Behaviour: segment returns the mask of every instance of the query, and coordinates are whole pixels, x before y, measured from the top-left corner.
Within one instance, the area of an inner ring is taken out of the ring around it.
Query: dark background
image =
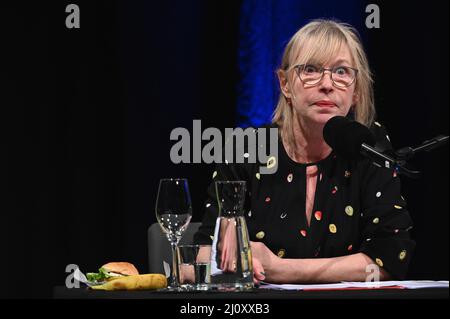
[[[2,134],[0,165],[0,272],[2,276],[0,296],[9,298],[50,297],[53,285],[64,285],[66,264],[78,264],[82,271],[93,271],[107,261],[124,260],[132,262],[144,273],[147,266],[146,229],[155,221],[154,206],[159,178],[176,176],[188,178],[194,203],[194,222],[201,219],[204,196],[213,170],[207,164],[173,165],[168,154],[173,143],[168,138],[174,127],[184,127],[192,131],[192,119],[202,119],[202,127],[235,127],[237,84],[239,80],[237,55],[241,1],[179,1],[163,2],[137,1],[82,1],[0,2],[1,65],[0,125]],[[375,77],[375,89],[379,121],[388,127],[394,148],[415,145],[438,134],[448,134],[448,1],[372,1],[381,7],[381,29],[366,30],[364,40]],[[403,180],[403,188],[415,226],[412,232],[418,246],[408,277],[412,279],[448,279],[448,147],[418,156],[411,164],[424,172],[420,180]],[[81,29],[65,28],[65,6],[72,2],[81,8]]]

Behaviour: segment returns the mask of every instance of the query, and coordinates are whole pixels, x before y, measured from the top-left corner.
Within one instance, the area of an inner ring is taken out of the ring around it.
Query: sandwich
[[[139,272],[133,264],[126,262],[112,262],[105,264],[99,268],[99,273],[87,273],[86,276],[88,281],[92,282],[99,283],[127,276],[139,275]]]

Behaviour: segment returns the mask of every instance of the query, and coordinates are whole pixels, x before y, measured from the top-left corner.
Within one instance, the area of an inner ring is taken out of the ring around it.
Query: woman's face
[[[304,84],[298,76],[294,69],[293,74],[289,76],[293,81],[289,87],[286,83],[285,88],[288,90],[292,90],[291,94],[286,96],[291,98],[292,106],[302,121],[312,124],[324,125],[331,118],[335,116],[346,116],[350,109],[357,99],[355,93],[355,84],[356,80],[348,87],[338,87],[333,84],[330,71],[325,71],[321,81],[317,84],[313,85]],[[338,66],[345,66],[354,67],[349,49],[344,45],[340,50],[337,55],[333,57],[322,67],[327,68],[332,68]]]

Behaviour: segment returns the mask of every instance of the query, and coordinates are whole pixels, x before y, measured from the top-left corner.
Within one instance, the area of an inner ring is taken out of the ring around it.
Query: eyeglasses
[[[304,84],[311,85],[315,85],[319,83],[322,79],[325,71],[330,71],[331,79],[334,85],[341,88],[350,86],[355,80],[358,70],[347,66],[338,66],[331,68],[324,68],[316,65],[310,64],[303,64],[294,66],[294,68],[299,78]]]

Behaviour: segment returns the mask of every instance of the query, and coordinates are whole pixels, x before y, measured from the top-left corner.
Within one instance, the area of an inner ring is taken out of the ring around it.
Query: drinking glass
[[[161,179],[159,185],[155,209],[157,220],[162,230],[166,235],[170,244],[172,252],[172,269],[168,287],[164,290],[173,291],[182,291],[179,282],[179,271],[177,253],[177,246],[184,232],[188,226],[192,216],[192,204],[187,179],[179,178],[171,178],[169,179]]]
[[[207,291],[210,283],[210,263],[211,245],[197,245],[194,244],[190,245],[178,245],[179,260],[180,282],[181,286],[185,288],[188,291]]]

